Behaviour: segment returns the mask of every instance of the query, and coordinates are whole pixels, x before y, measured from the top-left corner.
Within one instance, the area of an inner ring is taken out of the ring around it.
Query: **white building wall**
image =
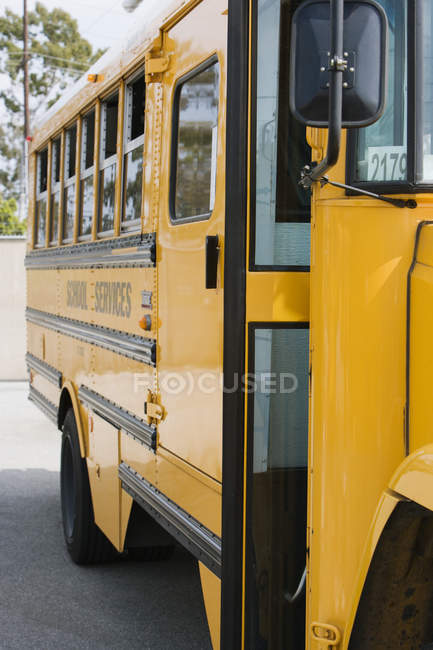
[[[24,265],[24,260],[26,248],[26,237],[0,236],[0,380],[23,380],[27,378],[27,374],[25,362],[26,342],[25,314],[26,292],[26,279]]]

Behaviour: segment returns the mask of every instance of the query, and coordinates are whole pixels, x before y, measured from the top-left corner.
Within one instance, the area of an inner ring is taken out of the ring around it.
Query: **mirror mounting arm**
[[[330,168],[335,165],[338,159],[340,148],[342,121],[343,75],[348,63],[343,57],[344,0],[330,0],[331,47],[329,101],[329,121],[327,151],[324,159],[315,167],[306,166],[302,171],[300,184],[306,188],[310,188],[313,182],[319,181]]]
[[[328,184],[332,186],[351,191],[379,200],[386,202],[396,207],[414,209],[417,207],[417,202],[413,199],[400,199],[382,195],[341,183],[329,180],[325,175],[319,180],[322,187]]]

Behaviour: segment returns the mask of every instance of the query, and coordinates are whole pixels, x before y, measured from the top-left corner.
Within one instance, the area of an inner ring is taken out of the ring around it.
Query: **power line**
[[[47,58],[68,63],[72,66],[78,67],[84,70],[88,68],[92,64],[81,64],[71,63],[69,59],[58,57],[51,55],[45,54],[37,51],[31,50],[27,50],[27,54],[33,54],[41,57],[42,58]],[[7,55],[12,56],[22,57],[22,52],[12,52]]]

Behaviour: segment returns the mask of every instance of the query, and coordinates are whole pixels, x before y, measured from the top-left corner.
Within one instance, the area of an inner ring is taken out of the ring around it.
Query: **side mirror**
[[[354,128],[368,125],[376,121],[383,114],[386,92],[387,49],[387,21],[385,11],[373,0],[344,0],[343,15],[343,54],[341,58],[335,56],[335,50],[332,46],[332,13],[330,0],[306,0],[294,13],[292,25],[291,53],[290,107],[294,116],[307,126],[320,127],[330,127],[330,88],[334,82],[333,73],[337,71],[342,73],[335,82],[342,84],[341,128]]]

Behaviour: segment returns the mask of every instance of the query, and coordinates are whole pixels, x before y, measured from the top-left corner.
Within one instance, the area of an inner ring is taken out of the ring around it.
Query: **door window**
[[[219,77],[219,63],[215,61],[206,64],[182,79],[178,84],[175,92],[173,138],[173,147],[170,206],[171,217],[174,222],[207,219],[211,214],[215,205],[218,127]]]
[[[253,97],[253,149],[255,156],[252,183],[251,212],[252,232],[251,250],[252,270],[304,270],[309,267],[310,245],[310,192],[299,185],[300,172],[304,165],[311,161],[311,151],[306,141],[306,129],[291,116],[289,104],[290,27],[292,14],[298,3],[285,0],[256,0],[255,8],[256,47],[254,52]]]
[[[308,444],[308,385],[309,331],[306,323],[293,323],[269,327],[261,325],[252,326],[250,332],[250,356],[253,366],[250,370],[247,387],[249,393],[249,457],[246,550],[247,554],[246,619],[246,647],[252,650],[301,650],[304,646],[305,622],[305,584]]]

